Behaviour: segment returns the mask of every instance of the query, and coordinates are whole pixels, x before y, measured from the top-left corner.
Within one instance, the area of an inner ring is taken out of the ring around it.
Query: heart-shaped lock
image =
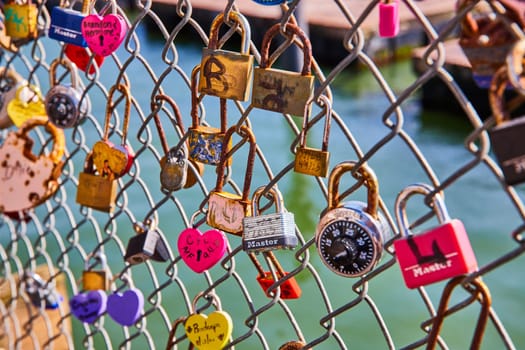
[[[18,87],[16,93],[15,98],[8,103],[7,110],[8,115],[12,122],[16,127],[20,127],[25,122],[30,119],[38,118],[44,120],[48,119],[45,108],[44,100],[39,88],[37,86],[30,84],[25,84]]]
[[[130,326],[136,323],[142,314],[144,306],[144,298],[142,292],[138,289],[134,288],[130,288],[123,293],[117,292],[114,293],[109,296],[107,302],[107,312],[114,321],[123,326]]]
[[[19,87],[27,85],[27,81],[19,74],[15,70],[11,68],[4,67],[0,67],[0,129],[8,128],[13,125],[13,123],[8,114],[7,107],[11,100],[15,99],[17,91]]]
[[[103,56],[107,56],[116,51],[125,37],[128,30],[128,26],[124,17],[117,13],[116,9],[117,5],[115,0],[111,0],[112,13],[99,15],[100,14],[91,14],[85,17],[82,21],[81,30],[89,48],[96,54]]]
[[[201,273],[207,270],[216,264],[223,256],[226,251],[227,245],[227,239],[224,233],[216,229],[209,230],[203,233],[196,228],[187,228],[180,233],[177,244],[178,249],[183,261],[194,271],[198,273]]]
[[[131,97],[129,89],[126,85],[119,84],[112,86],[108,94],[108,101],[106,109],[106,114],[103,139],[95,143],[92,149],[94,166],[104,175],[104,171],[112,173],[117,177],[125,175],[131,167],[134,159],[134,154],[130,147],[126,145],[127,133],[129,122],[129,118],[131,107]],[[120,91],[124,96],[126,100],[124,116],[122,128],[122,137],[120,145],[116,145],[109,141],[109,129],[110,119],[115,106],[112,101],[115,91]]]
[[[233,330],[233,323],[229,314],[221,310],[219,299],[214,294],[210,294],[205,297],[211,298],[217,309],[217,310],[211,313],[207,316],[199,313],[194,313],[188,316],[184,324],[186,334],[191,343],[199,350],[221,350],[228,342]],[[192,309],[196,311],[196,301],[204,295],[200,294],[193,301]]]
[[[93,74],[95,71],[95,66],[100,68],[104,61],[105,57],[97,54],[92,54],[84,47],[79,46],[71,44],[64,44],[64,53],[66,57],[76,65],[78,69],[85,72],[89,69],[88,73]]]
[[[93,290],[87,293],[80,293],[74,296],[69,302],[70,308],[73,315],[81,321],[87,323],[92,323],[102,315],[106,311],[108,298],[104,290]]]
[[[78,124],[85,115],[89,113],[90,105],[87,95],[83,96],[82,90],[78,87],[78,74],[76,68],[69,59],[64,58],[60,59],[56,58],[50,65],[50,70],[49,68],[51,88],[45,96],[45,107],[49,120],[56,126],[62,128],[71,128]],[[59,65],[64,66],[69,73],[71,80],[71,84],[60,84],[56,76],[56,70]]]

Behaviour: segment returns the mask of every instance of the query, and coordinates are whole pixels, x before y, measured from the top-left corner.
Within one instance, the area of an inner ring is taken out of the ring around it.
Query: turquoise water
[[[510,237],[510,233],[520,222],[519,215],[496,179],[484,165],[478,165],[447,188],[445,198],[450,215],[464,221],[480,266],[484,266],[517,246]],[[472,126],[462,117],[420,110],[417,94],[403,104],[404,122],[403,129],[415,142],[440,180],[445,179],[471,160],[472,156],[463,145],[465,137],[472,132]],[[345,71],[334,83],[334,107],[363,151],[367,151],[391,131],[380,120],[389,103],[367,72]],[[393,266],[369,283],[369,293],[383,317],[396,346],[400,347],[422,337],[420,324],[428,315],[417,293],[404,287],[398,268]],[[399,138],[393,138],[368,161],[379,179],[381,197],[392,217],[395,197],[404,186],[414,182],[428,182],[428,178],[405,143]],[[520,334],[525,305],[520,299],[524,285],[520,268],[525,258],[520,257],[484,276],[484,280],[491,289],[494,308],[513,339],[517,348],[525,348],[525,338]],[[278,183],[288,210],[294,212],[297,224],[306,241],[312,237],[320,212],[326,207],[326,201],[314,178],[290,172]],[[284,119],[275,113],[253,110],[250,119],[258,144],[275,174],[293,160],[289,147],[292,135]],[[372,313],[365,302],[336,318],[336,326],[350,348],[383,349],[386,344]],[[301,272],[297,277],[303,291],[302,298],[288,302],[307,340],[321,336],[324,332],[318,320],[326,314],[318,288],[310,274]],[[334,308],[340,307],[357,296],[351,289],[356,280],[342,278],[328,271],[318,260],[315,248],[309,250],[312,263],[320,275]],[[465,349],[470,339],[478,306],[446,319],[443,333],[451,349]],[[275,307],[260,316],[259,323],[271,347],[295,337],[281,309]],[[152,84],[141,63],[132,62],[126,69],[136,101],[147,117]],[[218,287],[223,309],[238,317],[234,321],[234,337],[248,330],[242,324],[249,312],[237,294],[228,292],[236,284],[230,281]],[[189,115],[190,102],[188,90],[176,73],[172,72],[163,83],[164,90],[179,104],[187,127],[190,123]],[[338,127],[333,127],[330,140],[331,166],[343,160],[356,160],[356,153]],[[408,62],[381,68],[386,79],[398,94],[415,80]],[[159,225],[174,248],[176,236],[185,224],[173,215],[175,207],[169,202],[158,209]],[[144,32],[139,30],[141,54],[158,75],[167,67],[160,57],[162,42],[148,40]],[[139,186],[134,184],[127,192],[130,216],[139,221],[149,208]],[[196,46],[177,45],[180,66],[188,74],[200,60],[201,48]],[[154,157],[143,154],[138,158],[141,166],[139,176],[148,184],[156,184],[158,165]],[[255,270],[240,257],[236,267],[251,295],[258,296]],[[176,194],[190,215],[200,205],[199,189],[195,188]],[[145,294],[152,289],[149,270],[144,265],[132,268],[136,286],[144,289]],[[184,280],[191,294],[205,286],[205,281],[181,266],[177,272]],[[167,288],[163,293],[162,305],[169,311],[181,310],[180,294],[175,288]],[[160,348],[165,344],[166,326],[152,326],[157,316],[152,316],[147,322],[148,330]],[[100,79],[108,88],[114,81],[117,70],[112,62],[105,62]],[[489,324],[483,349],[503,348],[493,327]],[[141,121],[134,112],[131,119],[129,139],[135,149],[139,149],[136,132]],[[235,180],[241,185],[245,163],[242,151],[233,167]],[[207,120],[216,125],[218,118],[214,111],[217,102],[209,97],[205,102],[207,109]],[[258,161],[252,187],[266,184],[269,180]],[[94,97],[93,114],[101,123],[105,110],[104,103],[99,103]],[[84,227],[80,233],[81,243],[87,251],[91,244],[86,238],[93,234],[91,227]],[[294,268],[293,251],[279,255],[285,269]],[[444,284],[440,283],[427,288],[431,298],[436,304]],[[133,232],[128,225],[119,226],[118,235],[125,244]],[[124,265],[120,255],[107,255],[114,272]],[[207,168],[203,178],[209,190],[215,185],[213,169]],[[243,349],[257,349],[259,343],[253,337],[236,348]],[[311,146],[320,146],[321,128],[311,132]],[[165,265],[153,264],[161,283],[165,281]],[[163,197],[158,188],[151,186],[152,202],[157,202]],[[121,330],[108,320],[105,325],[111,334],[121,335]],[[47,41],[46,54],[52,58],[57,44]],[[334,349],[336,344],[331,339],[315,349]],[[68,224],[60,221],[57,225],[59,232],[67,232]],[[231,123],[238,118],[238,112],[230,105]],[[355,193],[355,199],[365,200],[365,192],[360,190]],[[236,237],[229,237],[230,245],[235,248],[240,242]],[[269,300],[257,298],[255,307],[261,307]],[[71,260],[71,268],[83,269],[79,262]],[[118,55],[124,62],[128,55],[122,48]],[[75,172],[79,170],[83,160],[76,157]],[[107,216],[95,214],[103,227]],[[351,179],[345,179],[340,187],[353,184]],[[220,277],[222,271],[213,271],[211,276]],[[516,187],[519,196],[523,195],[523,187]],[[86,132],[89,141],[97,137]],[[102,343],[104,339],[96,337],[96,343]],[[79,348],[82,340],[77,337],[76,341]],[[74,193],[69,193],[69,200],[73,200]],[[43,85],[48,80],[42,75]],[[110,244],[108,250],[117,249]],[[389,255],[382,263],[391,260]]]

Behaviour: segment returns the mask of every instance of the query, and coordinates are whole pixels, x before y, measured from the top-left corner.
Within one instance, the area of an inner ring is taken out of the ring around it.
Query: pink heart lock
[[[117,49],[123,40],[127,32],[128,28],[126,21],[120,14],[109,14],[102,16],[95,14],[89,14],[82,21],[81,30],[89,48],[96,54],[103,56],[108,56]]]
[[[226,251],[227,245],[227,240],[225,235],[222,231],[214,229],[207,231],[203,233],[199,230],[194,228],[187,228],[180,233],[178,240],[178,249],[183,261],[194,271],[198,273],[202,273],[216,264],[222,257]]]

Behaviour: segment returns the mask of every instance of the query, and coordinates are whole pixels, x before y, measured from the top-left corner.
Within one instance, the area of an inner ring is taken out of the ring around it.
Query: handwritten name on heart
[[[114,52],[119,46],[125,37],[127,30],[127,24],[122,16],[115,14],[110,14],[103,16],[96,14],[92,14],[87,16],[82,20],[81,31],[90,49],[96,54],[103,56],[107,56]]]
[[[114,293],[109,296],[107,302],[107,311],[110,317],[116,322],[124,326],[130,326],[136,323],[143,311],[144,303],[144,298],[142,292],[136,288],[131,288],[122,293]]]
[[[81,293],[74,296],[69,302],[71,311],[73,315],[81,321],[87,323],[93,323],[101,315],[106,311],[107,299],[106,293],[102,290],[94,290],[87,293]]]
[[[201,273],[215,265],[223,256],[227,247],[227,240],[223,232],[215,229],[210,230],[203,233],[200,230],[192,228],[187,228],[180,233],[178,240],[178,250],[184,262],[194,271],[198,273]]]
[[[223,311],[215,311],[208,316],[200,314],[193,314],[188,317],[185,323],[185,331],[188,338],[194,346],[201,350],[221,350],[227,343],[232,333],[233,325],[230,315]]]

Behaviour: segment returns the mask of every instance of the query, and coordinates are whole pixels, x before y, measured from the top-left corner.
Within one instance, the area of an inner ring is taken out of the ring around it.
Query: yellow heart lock
[[[42,119],[46,120],[47,116],[43,98],[39,88],[34,85],[28,84],[17,87],[15,98],[8,103],[7,108],[8,116],[16,127],[20,127],[25,122],[30,119]]]
[[[228,342],[232,333],[233,325],[230,315],[223,311],[215,311],[207,316],[202,314],[193,314],[188,317],[185,323],[185,331],[188,338],[195,347],[201,350],[221,350]]]

